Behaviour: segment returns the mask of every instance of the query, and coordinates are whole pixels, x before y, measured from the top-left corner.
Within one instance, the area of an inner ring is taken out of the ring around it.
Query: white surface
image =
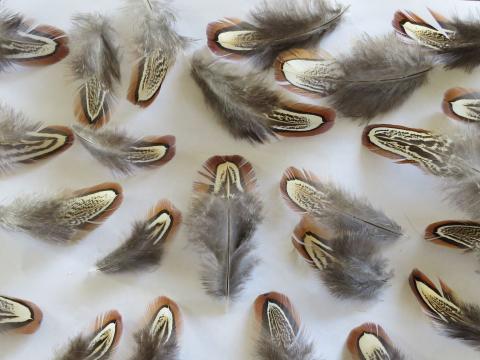
[[[158,98],[147,111],[136,108],[125,100],[130,72],[130,55],[126,50],[122,65],[124,80],[112,121],[137,135],[172,134],[177,137],[177,156],[160,170],[142,172],[132,178],[119,180],[125,189],[125,202],[110,219],[81,242],[69,247],[54,246],[20,234],[0,232],[0,293],[28,299],[38,304],[44,311],[44,323],[34,336],[4,335],[0,336],[0,359],[49,359],[72,337],[90,327],[97,314],[115,308],[122,313],[126,329],[114,359],[127,359],[133,350],[132,334],[140,325],[148,303],[160,295],[167,295],[179,302],[184,318],[184,329],[181,339],[181,359],[248,359],[253,357],[254,339],[251,305],[258,294],[272,290],[286,293],[298,309],[319,353],[326,359],[345,359],[344,342],[350,330],[366,321],[375,321],[382,325],[406,354],[415,359],[478,359],[479,354],[467,346],[437,334],[422,313],[406,281],[413,267],[418,267],[431,277],[441,276],[467,300],[480,303],[478,261],[472,256],[441,248],[422,240],[423,229],[431,222],[464,216],[444,202],[436,180],[411,166],[399,165],[371,153],[361,147],[361,127],[346,119],[340,119],[329,133],[307,139],[289,139],[255,147],[241,141],[234,141],[219,125],[213,112],[205,106],[200,91],[190,77],[187,60],[180,60],[165,82]],[[242,154],[253,163],[266,210],[266,218],[256,235],[262,260],[242,297],[228,312],[203,293],[197,273],[197,256],[188,246],[184,226],[167,252],[163,264],[153,272],[115,276],[89,275],[88,271],[97,259],[116,247],[129,232],[133,219],[141,218],[160,198],[168,198],[185,214],[190,202],[192,183],[201,164],[213,154]],[[310,169],[323,179],[329,179],[358,194],[364,194],[404,226],[408,235],[386,252],[396,273],[392,286],[383,294],[381,301],[371,304],[335,300],[292,249],[290,235],[300,217],[288,209],[281,198],[278,186],[282,172],[290,165]],[[19,68],[0,75],[0,99],[26,113],[31,119],[44,121],[48,124],[71,124],[74,120],[72,107],[76,87],[70,83],[67,61],[45,68]],[[77,142],[70,150],[53,159],[10,176],[0,178],[0,201],[8,201],[19,195],[31,192],[47,193],[66,188],[77,189],[113,179],[109,170],[98,164]],[[426,3],[444,13],[461,12],[479,5],[464,1],[437,1],[351,0],[352,6],[343,24],[323,42],[322,47],[334,54],[347,50],[360,33],[380,34],[391,30],[390,21],[398,6],[424,12]],[[419,91],[400,109],[375,121],[444,130],[449,129],[450,123],[439,111],[444,90],[454,86],[479,87],[480,73],[435,70],[428,85]],[[38,20],[69,31],[71,14],[80,11],[99,11],[120,17],[117,0],[48,0],[9,0],[7,6]],[[255,1],[177,0],[180,33],[199,39],[197,47],[205,42],[204,29],[208,22],[224,16],[243,16]]]

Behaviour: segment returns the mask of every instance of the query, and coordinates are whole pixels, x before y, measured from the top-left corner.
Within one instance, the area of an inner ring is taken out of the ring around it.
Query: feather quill
[[[259,329],[259,334],[256,352],[258,359],[267,360],[316,360],[313,343],[307,337],[301,328],[299,318],[293,306],[290,301],[285,295],[275,292],[271,292],[258,296],[254,304],[255,317],[258,323]]]
[[[138,221],[134,224],[132,233],[127,240],[111,253],[97,262],[96,266],[99,271],[106,273],[116,273],[140,270],[160,264],[167,244],[174,236],[181,222],[181,213],[167,200],[161,200],[150,212],[147,220],[142,221]]]
[[[0,295],[0,333],[5,332],[14,332],[22,334],[32,334],[37,331],[41,324],[43,316],[42,312],[38,306],[28,301],[16,298]]]
[[[419,88],[427,82],[427,75],[433,67],[433,59],[419,46],[409,46],[393,35],[388,35],[383,37],[373,38],[366,36],[355,45],[350,54],[344,55],[334,59],[327,54],[295,49],[280,54],[275,65],[276,78],[279,83],[292,91],[313,96],[328,96],[327,101],[341,115],[355,119],[369,120],[379,115],[384,114],[400,106]]]
[[[262,143],[277,135],[284,136],[310,136],[325,132],[330,129],[335,118],[335,113],[332,109],[284,100],[276,91],[270,89],[264,76],[259,72],[239,73],[237,65],[219,60],[215,60],[203,51],[197,51],[193,56],[191,62],[193,77],[203,92],[206,101],[220,116],[223,124],[234,137]]]
[[[402,236],[402,229],[398,224],[386,216],[383,212],[372,207],[366,199],[353,196],[331,184],[321,182],[314,174],[291,167],[285,171],[280,183],[280,189],[284,198],[292,209],[303,214],[309,214],[322,224],[326,226],[335,233],[348,232],[352,233],[363,232],[369,236],[374,238],[380,243],[392,243]]]
[[[296,227],[291,241],[298,252],[318,273],[322,281],[333,295],[339,298],[350,298],[364,300],[376,298],[385,287],[393,276],[393,272],[387,268],[387,261],[378,254],[382,244],[377,239],[370,237],[367,231],[344,231],[333,233],[330,229],[321,227],[311,218],[306,215]]]
[[[250,13],[248,22],[233,18],[227,18],[208,24],[207,33],[209,47],[216,55],[232,57],[245,56],[250,58],[259,66],[266,68],[270,66],[280,52],[290,48],[302,46],[307,47],[315,45],[325,33],[335,28],[348,8],[325,0],[302,0],[295,2],[285,0],[263,1],[254,9]]]
[[[115,86],[120,80],[119,49],[117,43],[117,34],[110,24],[110,19],[98,14],[80,14],[73,17],[74,27],[71,36],[71,50],[70,65],[73,76],[81,85],[75,102],[75,114],[79,123],[97,128],[102,126],[109,121],[111,107],[115,94]]]
[[[69,52],[68,45],[68,40],[64,32],[54,27],[46,25],[40,25],[36,26],[24,19],[22,15],[11,12],[4,8],[3,4],[0,4],[0,72],[12,64],[31,65],[36,66],[53,64],[61,60],[67,56]]]
[[[464,250],[464,251],[469,253],[473,252],[480,258],[480,223],[474,221],[452,220],[446,220],[430,224],[425,231],[425,240],[430,241],[434,243],[445,247]]]
[[[449,20],[436,12],[430,11],[440,28],[436,28],[414,13],[409,11],[405,12],[398,11],[394,16],[393,25],[397,33],[415,43],[423,46],[434,52],[447,69],[462,68],[468,71],[471,71],[480,64],[480,20],[476,17],[472,16],[468,19],[461,19],[458,15]]]
[[[54,359],[58,360],[106,360],[111,358],[120,339],[123,327],[121,315],[117,311],[113,310],[97,318],[94,329],[87,335],[80,335],[71,340],[65,350]]]
[[[194,183],[194,197],[188,220],[190,239],[201,257],[201,280],[205,290],[208,294],[216,298],[235,299],[244,287],[258,261],[254,253],[255,244],[253,238],[258,225],[262,220],[262,205],[255,191],[256,180],[251,164],[239,156],[216,156],[209,159],[203,166],[204,171],[199,173],[207,180]]]
[[[131,102],[142,107],[147,107],[154,101],[158,94],[168,70],[173,66],[179,53],[185,48],[190,40],[177,34],[174,28],[176,21],[176,15],[167,2],[155,0],[126,0],[126,12],[131,18],[133,26],[133,38],[136,55],[139,59],[133,70],[127,98]]]
[[[116,174],[125,175],[133,174],[136,170],[144,168],[157,167],[163,165],[171,160],[175,155],[175,136],[165,136],[147,137],[139,139],[132,138],[126,133],[118,129],[105,128],[97,130],[76,125],[73,128],[75,133],[83,145],[99,162],[108,167]]]
[[[61,126],[52,126],[44,127],[41,123],[28,120],[22,113],[14,111],[13,109],[5,105],[0,105],[0,172],[6,173],[11,171],[22,165],[33,163],[37,161],[49,158],[66,150],[72,145],[74,138],[72,131],[69,128]]]
[[[121,185],[114,183],[104,183],[93,187],[74,191],[67,191],[49,198],[43,198],[39,196],[23,196],[6,205],[0,205],[0,226],[6,230],[24,232],[33,237],[59,244],[67,244],[76,240],[82,235],[98,226],[115,211],[122,201],[123,197]]]
[[[440,289],[424,274],[416,268],[411,274],[409,280],[411,289],[425,312],[430,318],[435,326],[444,334],[448,337],[461,340],[477,349],[480,349],[480,306],[464,302],[440,279]]]
[[[347,340],[347,346],[349,351],[352,356],[353,360],[405,360],[404,356],[394,345],[382,327],[372,323],[365,323],[351,331]]]
[[[180,311],[177,304],[169,298],[163,297],[159,297],[149,308],[149,313],[146,325],[134,335],[137,346],[135,353],[130,359],[133,360],[175,360],[179,358],[179,351],[178,338],[181,327],[181,322]]]
[[[442,104],[442,108],[445,114],[450,118],[464,122],[475,124],[478,124],[480,120],[480,91],[473,89],[458,88],[451,88],[446,92]]]

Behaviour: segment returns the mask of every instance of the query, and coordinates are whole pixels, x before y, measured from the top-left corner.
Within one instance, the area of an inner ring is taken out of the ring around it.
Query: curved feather
[[[9,204],[0,206],[0,227],[12,231],[18,231],[26,233],[33,237],[60,244],[68,244],[77,239],[82,235],[98,226],[114,212],[121,203],[123,198],[121,185],[114,183],[105,183],[76,191],[66,191],[50,198],[45,198],[35,195],[20,197]]]
[[[480,223],[473,221],[446,220],[438,222],[429,225],[425,231],[425,240],[429,241],[442,246],[455,249],[460,249],[469,252],[478,251],[480,248]]]
[[[254,253],[255,245],[253,238],[258,225],[262,220],[262,204],[255,192],[255,176],[251,164],[239,156],[216,156],[209,159],[204,165],[204,172],[199,173],[205,177],[206,181],[197,182],[194,186],[194,197],[187,224],[189,228],[189,237],[198,252],[201,259],[201,280],[206,292],[216,298],[234,299],[238,296],[248,280],[258,260]]]
[[[122,317],[115,309],[97,318],[94,330],[87,335],[80,335],[70,341],[63,353],[57,356],[55,360],[106,360],[111,358],[121,337],[123,328]]]
[[[134,173],[138,169],[162,166],[168,162],[175,156],[176,150],[175,144],[176,140],[174,136],[148,137],[137,139],[131,137],[123,131],[118,129],[111,129],[107,128],[96,130],[86,127],[74,126],[74,130],[79,139],[84,146],[99,162],[108,167],[115,173],[123,175],[129,175]]]
[[[115,95],[115,86],[120,80],[119,49],[117,43],[117,34],[110,24],[108,18],[98,14],[79,14],[73,17],[74,27],[71,36],[71,50],[70,65],[74,78],[80,83],[80,87],[75,106],[75,114],[79,123],[97,128],[102,126],[109,121],[111,105]]]
[[[265,142],[277,135],[286,136],[310,136],[325,132],[332,127],[336,112],[328,108],[292,102],[282,99],[278,93],[270,89],[263,74],[257,72],[243,73],[238,71],[238,67],[231,63],[218,60],[214,60],[203,52],[199,51],[192,56],[192,76],[200,87],[208,104],[220,115],[223,124],[234,137],[261,143]]]
[[[314,55],[303,50],[293,50],[279,55],[276,64],[277,81],[281,84],[302,93],[309,91],[320,96],[328,96],[327,101],[336,111],[345,116],[355,119],[369,120],[377,116],[388,112],[402,105],[413,93],[417,89],[426,83],[428,74],[433,67],[433,59],[419,46],[409,46],[393,35],[374,38],[364,36],[353,48],[350,54],[339,56],[336,60]]]
[[[450,89],[446,92],[442,104],[442,108],[445,114],[451,118],[457,120],[470,123],[478,123],[480,120],[480,92],[474,89],[458,88],[460,87]]]
[[[0,295],[0,333],[13,331],[22,334],[31,334],[37,331],[41,324],[43,317],[42,312],[38,306],[31,302],[16,298]]]
[[[430,318],[436,327],[444,334],[452,338],[461,340],[474,347],[480,350],[480,307],[474,304],[466,303],[461,300],[444,282],[440,280],[440,289],[438,289],[428,277],[420,271],[416,269],[411,273],[409,280],[411,288],[417,299],[425,312]]]
[[[307,337],[300,327],[300,321],[291,302],[285,295],[274,292],[270,292],[257,297],[254,304],[255,315],[259,328],[259,334],[256,352],[258,359],[269,360],[315,360],[313,343]]]
[[[29,164],[41,160],[49,158],[66,150],[73,144],[74,138],[72,131],[69,128],[61,126],[52,126],[44,127],[41,123],[29,121],[22,113],[14,111],[13,109],[5,105],[0,105],[0,172],[6,173],[11,171],[22,165]]]
[[[160,264],[167,244],[174,236],[181,222],[181,213],[167,200],[161,200],[150,212],[147,220],[134,222],[132,233],[125,242],[107,256],[97,262],[96,266],[99,271],[106,273],[115,273],[140,270],[156,265]]]
[[[324,0],[304,0],[293,2],[286,0],[278,0],[276,1],[264,1],[251,11],[246,21],[229,18],[210,23],[207,28],[208,43],[211,50],[215,53],[222,56],[247,56],[253,59],[256,64],[265,68],[269,67],[280,52],[294,46],[314,46],[326,32],[330,31],[336,27],[347,8]]]

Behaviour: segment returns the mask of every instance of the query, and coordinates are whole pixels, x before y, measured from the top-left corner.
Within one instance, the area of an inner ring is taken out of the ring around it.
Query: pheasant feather
[[[22,334],[31,334],[37,331],[41,324],[43,316],[42,312],[38,306],[28,301],[16,298],[8,297],[0,294],[0,333],[5,332],[11,332],[11,331]]]

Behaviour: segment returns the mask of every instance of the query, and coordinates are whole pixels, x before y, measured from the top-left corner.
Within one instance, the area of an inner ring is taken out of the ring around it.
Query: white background
[[[0,232],[0,293],[32,300],[44,310],[44,321],[38,332],[31,336],[1,334],[0,359],[49,359],[66,344],[69,338],[90,327],[97,314],[115,308],[123,314],[125,330],[115,359],[127,359],[133,350],[132,334],[140,325],[148,303],[162,294],[178,301],[184,316],[181,349],[181,359],[253,359],[255,333],[251,307],[256,295],[273,290],[286,293],[296,306],[319,354],[326,359],[348,358],[343,344],[350,330],[366,321],[382,324],[394,341],[412,359],[479,359],[478,352],[459,342],[439,335],[431,326],[409,289],[407,278],[413,268],[418,267],[432,278],[441,277],[466,300],[480,303],[479,265],[475,257],[427,243],[422,237],[424,229],[431,222],[464,216],[443,201],[437,180],[408,165],[397,165],[360,147],[362,127],[348,119],[339,118],[333,129],[326,134],[306,139],[288,139],[259,146],[233,140],[219,124],[213,112],[204,105],[202,94],[190,77],[187,57],[179,61],[164,83],[160,96],[147,111],[136,108],[125,100],[132,59],[126,43],[122,66],[123,83],[111,121],[136,135],[172,134],[177,137],[177,155],[169,164],[157,170],[142,172],[132,178],[118,180],[125,189],[125,202],[108,221],[74,246],[58,247],[21,234]],[[266,217],[257,234],[258,250],[262,260],[241,298],[227,311],[204,294],[199,281],[196,254],[187,245],[187,230],[183,227],[167,252],[163,264],[155,271],[114,276],[88,274],[95,261],[115,248],[129,233],[133,220],[142,218],[158,199],[169,198],[185,215],[191,198],[191,186],[202,163],[213,154],[242,154],[253,163],[258,178],[259,192],[265,203]],[[332,180],[354,193],[367,195],[372,203],[381,207],[405,228],[407,235],[385,253],[396,273],[393,283],[376,303],[362,303],[337,300],[330,295],[314,273],[292,249],[290,235],[300,217],[288,209],[281,198],[278,185],[283,170],[292,165],[313,170],[322,180]],[[72,108],[76,85],[71,83],[67,61],[45,68],[16,68],[0,75],[0,100],[26,113],[29,118],[49,124],[71,124],[74,120]],[[112,180],[112,175],[76,143],[71,149],[49,161],[0,178],[0,202],[7,202],[19,195],[37,192],[48,194],[66,188],[77,189]],[[323,41],[322,46],[333,54],[346,52],[362,33],[381,34],[391,31],[390,21],[398,6],[425,13],[426,4],[445,13],[465,13],[479,5],[474,2],[438,1],[351,0],[352,6],[341,26]],[[421,89],[401,108],[375,121],[446,131],[453,129],[451,123],[439,110],[444,91],[453,86],[479,87],[479,72],[445,71],[438,69],[431,74],[429,85]],[[123,23],[118,1],[110,0],[9,0],[6,5],[43,23],[51,24],[69,31],[71,15],[77,12],[98,11],[115,17],[117,25]],[[193,48],[205,44],[204,30],[208,22],[226,16],[242,17],[256,1],[178,0],[179,33],[199,39]],[[124,26],[121,33],[129,33],[129,28]]]

